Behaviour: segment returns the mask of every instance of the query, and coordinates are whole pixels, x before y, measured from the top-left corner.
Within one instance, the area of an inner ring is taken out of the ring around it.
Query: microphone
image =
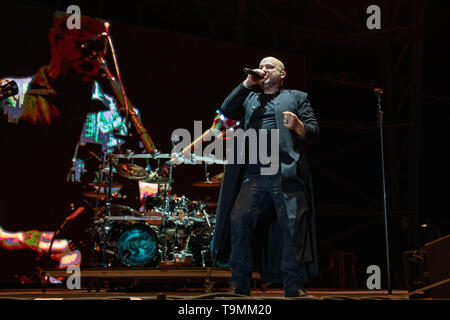
[[[379,112],[381,112],[382,114],[381,105],[381,95],[383,92],[384,91],[380,88],[374,88],[373,90],[376,95],[378,102],[378,108]],[[379,120],[380,122],[380,119]]]
[[[100,33],[95,36],[94,36],[82,44],[82,47],[89,43],[90,42],[95,42],[103,38],[109,37],[107,36],[109,35],[105,32],[101,32],[103,33]]]
[[[383,90],[380,88],[374,88],[374,93],[379,94],[383,94]]]
[[[258,73],[253,70],[249,68],[243,68],[243,72],[246,74],[251,75],[257,78],[258,79],[262,79],[265,77],[258,74]]]
[[[106,50],[106,44],[107,44],[106,40],[107,36],[108,36],[106,32],[103,32],[94,37],[93,37],[89,40],[82,43],[80,47],[81,52],[84,57],[89,57],[90,55],[91,57],[94,52],[105,52]]]

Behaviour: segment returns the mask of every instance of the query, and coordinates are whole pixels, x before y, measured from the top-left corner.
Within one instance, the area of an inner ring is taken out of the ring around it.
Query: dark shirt
[[[257,164],[249,164],[249,142],[250,141],[246,140],[246,156],[245,175],[259,175],[261,167],[268,167],[271,165],[269,164],[264,165],[260,163],[259,154],[259,132],[261,128],[267,130],[267,155],[270,155],[271,151],[271,129],[277,129],[275,114],[274,104],[274,100],[279,93],[271,94],[267,94],[261,93],[258,100],[259,104],[254,112],[251,117],[248,129],[252,129],[256,130],[257,134],[257,152]]]

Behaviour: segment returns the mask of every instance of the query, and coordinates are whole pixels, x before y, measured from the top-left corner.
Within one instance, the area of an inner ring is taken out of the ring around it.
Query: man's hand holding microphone
[[[250,88],[256,85],[261,85],[264,80],[264,78],[266,74],[263,70],[259,69],[254,69],[244,68],[243,71],[248,75],[246,79],[244,80],[243,84],[245,87]]]

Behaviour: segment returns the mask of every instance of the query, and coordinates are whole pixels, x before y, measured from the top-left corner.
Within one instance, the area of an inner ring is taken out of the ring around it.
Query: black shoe
[[[241,295],[250,296],[250,291],[243,290],[239,288],[236,288],[232,287],[228,292],[233,294],[237,294]]]
[[[286,297],[295,297],[308,298],[312,298],[313,296],[309,294],[308,293],[304,288],[299,288],[295,293],[290,295],[286,295]]]

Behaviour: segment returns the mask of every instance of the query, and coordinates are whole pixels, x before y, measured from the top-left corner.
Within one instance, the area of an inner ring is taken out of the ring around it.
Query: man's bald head
[[[273,64],[281,71],[285,71],[285,67],[283,63],[283,62],[278,59],[274,57],[269,56],[262,59],[260,65],[261,65],[268,62]]]
[[[275,92],[279,90],[283,84],[285,76],[286,76],[285,67],[283,63],[278,59],[274,57],[269,56],[262,59],[258,68],[265,72],[264,80],[260,83],[265,93],[270,93]]]
[[[55,78],[62,74],[74,72],[78,75],[85,81],[95,79],[99,73],[99,64],[97,60],[89,57],[86,53],[81,51],[81,44],[89,42],[93,43],[97,42],[99,47],[106,48],[106,43],[104,38],[99,39],[98,35],[106,30],[104,24],[103,20],[86,16],[80,16],[81,29],[67,29],[67,19],[71,16],[64,12],[56,12],[53,19],[53,26],[49,32],[49,36],[51,51],[51,59],[49,71],[49,77]],[[104,55],[106,52],[97,52],[98,55]]]

